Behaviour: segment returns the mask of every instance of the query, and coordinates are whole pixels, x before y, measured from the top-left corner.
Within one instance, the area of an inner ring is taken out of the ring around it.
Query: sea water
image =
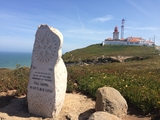
[[[19,64],[21,67],[24,66],[30,67],[31,63],[31,58],[32,54],[30,53],[16,52],[1,52],[0,50],[0,68],[5,68],[14,69],[17,67],[15,66]]]

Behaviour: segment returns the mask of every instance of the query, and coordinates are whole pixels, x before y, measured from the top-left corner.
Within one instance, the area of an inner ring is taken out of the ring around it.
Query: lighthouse
[[[121,30],[121,39],[125,38],[124,37],[124,25],[125,19],[123,17],[122,21]]]
[[[113,36],[113,41],[115,39],[119,39],[119,36],[118,27],[117,25],[114,29]]]

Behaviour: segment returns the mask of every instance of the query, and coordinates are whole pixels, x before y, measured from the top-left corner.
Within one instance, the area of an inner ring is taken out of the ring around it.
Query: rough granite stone
[[[128,106],[126,101],[120,93],[115,89],[111,87],[101,87],[103,88],[99,88],[97,91],[96,96],[96,106],[95,104],[96,111],[106,111],[110,113],[111,114],[118,116],[119,118],[123,118],[127,113]]]
[[[66,91],[67,81],[67,71],[64,63],[61,57],[62,55],[61,48],[63,40],[63,36],[62,35],[57,29],[50,27],[47,25],[40,25],[36,33],[34,46],[32,56],[32,62],[30,70],[30,74],[29,81],[27,89],[28,91],[27,93],[28,109],[30,113],[40,116],[47,117],[55,118],[59,113],[62,107],[64,100]]]
[[[97,112],[96,112],[91,115],[88,120],[122,120],[116,116],[109,113],[107,112],[99,111]]]

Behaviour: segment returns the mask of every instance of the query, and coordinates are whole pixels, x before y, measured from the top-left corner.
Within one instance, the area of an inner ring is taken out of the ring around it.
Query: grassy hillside
[[[145,113],[156,111],[160,111],[160,55],[158,55],[158,51],[153,48],[155,47],[139,46],[114,46],[112,45],[102,46],[98,45],[92,45],[85,48],[75,50],[67,53],[63,55],[64,62],[75,62],[80,60],[95,58],[93,57],[110,56],[136,56],[147,57],[150,59],[145,59],[138,61],[136,60],[123,63],[115,63],[97,64],[81,65],[67,66],[68,74],[68,83],[67,91],[70,92],[75,91],[79,91],[84,93],[94,98],[96,97],[96,91],[99,87],[108,86],[113,87],[120,91],[120,93],[124,96],[127,101],[129,105],[141,110]]]
[[[78,64],[71,66],[67,66],[68,76],[67,88],[67,92],[80,92],[86,94],[91,97],[95,99],[96,97],[96,91],[99,87],[108,86],[113,87],[120,91],[120,92],[124,97],[127,101],[128,105],[136,108],[146,113],[150,113],[154,116],[153,111],[156,111],[156,115],[160,115],[160,56],[156,50],[152,47],[142,46],[115,46],[111,45],[101,46],[98,44],[92,45],[85,48],[75,50],[67,53],[63,55],[64,62],[76,62],[80,60],[90,59],[92,58],[104,56],[104,57],[111,56],[137,56],[146,57],[150,59],[134,60],[126,62],[121,62],[123,63],[118,62],[102,64],[98,64],[78,65]],[[4,69],[0,69],[0,92],[15,89],[17,90],[16,95],[21,95],[26,94],[27,90],[26,90],[29,77],[29,68],[25,67],[21,67],[18,64],[15,70]]]
[[[85,48],[74,50],[63,55],[63,58],[65,62],[75,62],[81,60],[90,59],[103,56],[105,57],[110,56],[140,56],[142,57],[149,56],[157,54],[157,50],[154,49],[154,47],[140,46],[130,46],[114,45],[108,45],[102,46],[99,44],[94,44],[96,45],[92,45]]]

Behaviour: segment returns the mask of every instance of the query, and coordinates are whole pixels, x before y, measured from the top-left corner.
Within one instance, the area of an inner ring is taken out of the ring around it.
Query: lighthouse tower
[[[113,41],[115,39],[119,39],[119,34],[117,25],[114,29],[113,36]]]
[[[121,39],[125,38],[124,37],[124,25],[125,19],[123,17],[122,21],[121,30]]]

